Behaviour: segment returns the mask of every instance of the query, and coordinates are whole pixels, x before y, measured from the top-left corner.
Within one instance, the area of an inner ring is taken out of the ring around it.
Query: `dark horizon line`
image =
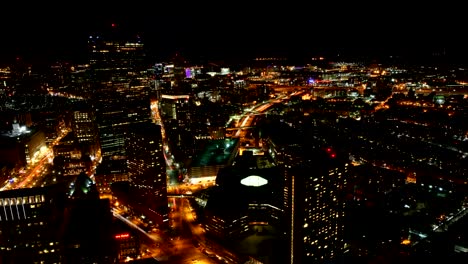
[[[456,49],[446,49],[442,48],[434,49],[406,50],[396,49],[392,50],[391,48],[378,50],[369,49],[365,50],[352,47],[342,48],[318,48],[313,51],[300,50],[267,48],[263,50],[255,50],[253,49],[235,52],[229,52],[221,49],[208,51],[207,48],[193,47],[189,48],[165,47],[146,48],[146,53],[149,60],[162,61],[169,61],[177,52],[189,61],[222,61],[242,63],[260,57],[275,57],[293,61],[306,61],[310,60],[314,57],[323,57],[333,60],[365,60],[388,61],[396,61],[418,63],[441,63],[468,64],[468,52]],[[66,61],[73,63],[87,63],[87,50],[76,51],[76,49],[56,50],[44,49],[42,52],[34,51],[27,52],[19,51],[15,54],[11,53],[4,54],[0,53],[0,65],[4,65],[13,64],[19,60],[24,63],[32,65],[39,64],[47,65],[55,62]]]

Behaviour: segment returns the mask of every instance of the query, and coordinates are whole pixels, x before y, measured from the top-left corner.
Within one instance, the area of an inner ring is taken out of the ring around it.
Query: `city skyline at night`
[[[224,7],[198,3],[151,6],[144,4],[96,6],[81,4],[65,9],[53,9],[47,4],[32,4],[20,14],[20,7],[0,18],[5,26],[0,51],[0,263],[46,262],[91,263],[244,264],[275,264],[410,263],[439,256],[451,263],[465,263],[468,258],[468,188],[468,53],[458,40],[461,22],[454,7],[365,6],[358,3],[336,4],[240,4]]]

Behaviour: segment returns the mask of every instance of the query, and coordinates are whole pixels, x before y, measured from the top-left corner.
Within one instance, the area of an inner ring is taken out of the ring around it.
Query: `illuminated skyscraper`
[[[110,70],[118,68],[123,70],[127,69],[132,70],[137,69],[143,65],[145,55],[145,51],[143,41],[139,35],[131,36],[131,37],[121,31],[120,27],[115,24],[111,24],[109,29],[107,32],[90,35],[88,39],[88,43],[90,66],[103,70],[109,69]]]
[[[345,185],[348,166],[345,158],[334,149],[317,142],[311,142],[296,133],[288,133],[287,136],[283,135],[282,139],[274,138],[269,139],[269,152],[284,173],[285,183],[283,195],[285,214],[284,220],[286,228],[285,235],[289,242],[289,263],[322,263],[333,260],[340,256],[344,250],[344,201],[342,194]],[[296,140],[303,139],[303,142],[288,140],[291,139]]]
[[[73,132],[78,142],[88,142],[93,143],[97,142],[97,130],[94,113],[91,107],[78,107],[73,111],[72,124]]]
[[[98,194],[90,178],[82,174],[71,181],[37,188],[30,188],[4,191],[0,192],[0,263],[117,263],[117,250],[113,235],[112,222],[109,200],[105,199],[99,199]]]
[[[84,145],[89,152],[88,155],[94,158],[96,158],[99,151],[99,138],[97,125],[94,111],[90,105],[80,102],[74,106],[72,120],[72,126],[73,134],[77,143],[80,145]]]
[[[128,171],[130,186],[135,193],[134,198],[142,204],[145,212],[146,216],[151,218],[160,223],[167,223],[168,219],[167,191],[166,164],[163,152],[163,148],[161,130],[160,126],[150,122],[134,124],[129,129],[126,140],[126,146]]]
[[[139,36],[130,36],[123,34],[115,24],[104,34],[97,34],[90,36],[88,40],[90,66],[90,73],[93,89],[93,100],[99,132],[102,160],[115,159],[125,159],[124,141],[126,131],[131,124],[149,120],[151,115],[149,93],[149,86],[147,80],[145,60],[146,56],[143,42]]]
[[[61,195],[55,187],[22,189],[0,192],[0,263],[38,263],[42,262],[53,263],[57,263],[61,261],[62,255],[62,243],[58,241],[59,233],[57,226],[61,225],[58,215],[63,214],[64,208],[60,207],[58,202],[65,200],[64,191]],[[48,254],[42,254],[45,250]]]

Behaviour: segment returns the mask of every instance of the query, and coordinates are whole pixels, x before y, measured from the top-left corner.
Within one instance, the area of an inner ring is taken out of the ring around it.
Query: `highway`
[[[228,137],[241,138],[241,144],[244,142],[249,144],[249,147],[253,145],[250,141],[246,140],[246,137],[249,132],[248,128],[252,128],[254,126],[254,122],[257,116],[267,113],[269,109],[275,105],[283,102],[289,100],[292,96],[296,96],[304,94],[307,91],[303,90],[298,91],[290,87],[289,91],[293,91],[288,95],[283,95],[277,98],[262,102],[250,108],[245,110],[236,123],[234,128],[228,127],[226,129],[227,134],[225,135]],[[234,118],[230,119],[234,121]]]

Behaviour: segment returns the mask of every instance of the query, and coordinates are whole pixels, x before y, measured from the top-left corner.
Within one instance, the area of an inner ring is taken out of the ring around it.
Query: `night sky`
[[[240,57],[263,56],[305,56],[325,54],[400,55],[423,56],[437,56],[443,54],[461,60],[468,59],[464,37],[468,23],[461,6],[437,3],[420,6],[398,4],[394,2],[376,2],[374,6],[351,1],[343,3],[336,2],[290,1],[257,3],[259,1],[204,3],[194,1],[188,4],[181,1],[151,2],[115,2],[93,4],[80,1],[59,5],[44,3],[11,3],[2,9],[0,17],[1,29],[0,52],[0,62],[20,57],[29,61],[52,60],[59,58],[80,59],[85,54],[87,37],[90,33],[104,30],[114,23],[124,31],[141,35],[152,56],[163,58],[175,52],[182,52],[189,56]]]

